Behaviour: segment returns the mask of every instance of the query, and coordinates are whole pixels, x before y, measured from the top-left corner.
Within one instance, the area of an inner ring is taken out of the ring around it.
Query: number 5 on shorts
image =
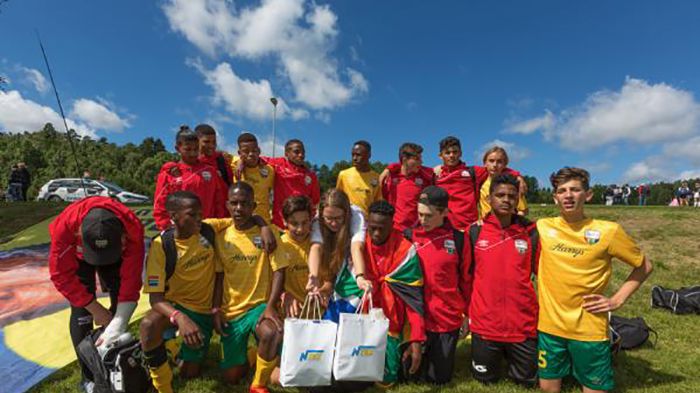
[[[542,369],[546,368],[547,366],[547,362],[545,357],[547,353],[545,350],[539,350],[538,353],[538,367]]]

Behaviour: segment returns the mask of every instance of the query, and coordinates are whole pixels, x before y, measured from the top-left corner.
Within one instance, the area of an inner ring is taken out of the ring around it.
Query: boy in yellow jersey
[[[491,207],[489,203],[489,192],[491,184],[491,180],[495,177],[501,175],[508,165],[509,160],[506,150],[499,146],[494,146],[485,152],[483,159],[483,163],[487,170],[489,175],[483,184],[480,189],[479,212],[479,218],[482,219],[491,211]],[[518,215],[526,216],[528,212],[528,208],[525,195],[522,191],[519,196],[516,211]]]
[[[545,392],[560,392],[562,377],[571,374],[583,385],[583,393],[602,392],[614,389],[612,362],[608,332],[608,313],[621,307],[646,279],[652,271],[652,266],[634,241],[618,223],[588,218],[584,215],[584,203],[591,200],[593,194],[589,187],[589,173],[583,169],[564,167],[550,177],[554,192],[554,200],[560,209],[560,217],[540,219],[537,224],[541,245],[538,280],[539,317],[538,326],[538,359],[540,387]],[[610,297],[604,295],[612,273],[611,260],[613,256],[634,268],[615,294]]]
[[[353,166],[340,172],[338,176],[336,187],[346,193],[351,203],[361,208],[366,215],[371,204],[376,201],[382,199],[379,181],[379,174],[372,170],[370,166],[369,160],[371,156],[371,146],[368,141],[361,140],[354,143],[351,154]]]
[[[221,364],[226,382],[236,385],[245,374],[247,363],[247,345],[250,334],[253,332],[258,341],[258,349],[255,374],[249,392],[266,393],[270,375],[277,363],[277,350],[282,338],[282,322],[277,310],[284,285],[286,262],[276,249],[271,255],[262,250],[261,231],[255,224],[253,212],[256,207],[254,189],[246,182],[236,182],[229,190],[227,206],[233,220],[233,225],[218,233],[216,239],[216,250],[220,258],[220,264],[217,269],[214,291],[214,327],[222,335],[223,357]]]
[[[140,326],[141,342],[153,381],[154,386],[159,393],[172,393],[172,371],[169,365],[162,337],[165,330],[172,327],[178,328],[185,344],[179,354],[182,364],[180,375],[187,378],[197,376],[200,372],[201,364],[205,358],[213,328],[213,320],[211,314],[215,273],[217,261],[214,246],[209,239],[213,239],[216,228],[208,227],[202,230],[202,210],[200,201],[196,194],[188,191],[178,191],[167,196],[166,206],[174,226],[173,232],[163,232],[152,241],[146,262],[146,280],[143,291],[150,294],[151,309],[142,320]],[[171,244],[176,257],[169,262],[177,262],[173,265],[168,266],[167,246]]]
[[[238,156],[233,157],[231,165],[234,173],[235,181],[244,181],[253,187],[255,195],[255,200],[256,206],[255,213],[263,218],[267,223],[271,223],[271,211],[270,200],[274,184],[274,168],[260,159],[260,150],[257,139],[253,134],[244,131],[238,138]]]

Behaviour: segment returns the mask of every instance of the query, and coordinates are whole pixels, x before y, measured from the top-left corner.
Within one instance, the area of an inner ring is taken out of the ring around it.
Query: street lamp
[[[270,100],[270,101],[273,105],[273,114],[272,135],[272,156],[274,159],[275,155],[275,138],[276,116],[276,110],[278,102],[277,98],[273,96]]]

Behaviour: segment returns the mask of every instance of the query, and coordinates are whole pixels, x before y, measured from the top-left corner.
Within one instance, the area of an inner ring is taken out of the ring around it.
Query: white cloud
[[[657,161],[658,159],[654,157],[650,157],[643,161],[637,162],[631,165],[624,173],[622,179],[625,182],[631,183],[638,182],[653,182],[667,180],[672,180],[673,175],[663,166],[656,165],[653,161]]]
[[[690,170],[686,170],[681,172],[677,177],[677,179],[683,180],[694,179],[700,179],[700,170],[698,169],[694,169]]]
[[[162,7],[172,29],[181,34],[201,50],[212,57],[222,53],[232,57],[253,60],[272,58],[280,69],[282,75],[287,78],[293,89],[295,95],[294,99],[314,110],[326,110],[343,106],[359,95],[368,92],[368,82],[358,71],[349,69],[341,76],[338,63],[331,55],[338,34],[337,17],[328,5],[306,4],[305,0],[263,0],[259,5],[236,9],[232,3],[212,0],[170,0]],[[243,114],[256,113],[243,110]]]
[[[665,155],[674,160],[684,159],[695,165],[700,165],[700,135],[689,138],[684,138],[679,141],[665,144],[663,150]]]
[[[528,135],[538,131],[547,131],[552,129],[556,122],[554,114],[550,111],[546,110],[544,115],[526,120],[512,123],[508,125],[506,130],[511,133],[522,134]]]
[[[44,76],[41,72],[35,69],[24,67],[20,68],[24,72],[26,80],[40,93],[45,93],[49,90],[49,86],[48,82]]]
[[[558,140],[562,147],[573,150],[584,150],[621,141],[626,141],[643,144],[672,141],[691,135],[700,130],[700,104],[695,99],[692,93],[663,83],[651,84],[643,80],[628,77],[619,92],[604,90],[593,93],[579,106],[562,111],[556,117],[548,112],[543,116],[511,126],[512,132],[531,133],[538,129],[543,132],[545,138]]]
[[[6,92],[0,91],[0,125],[3,131],[12,132],[22,132],[27,131],[32,132],[41,130],[46,123],[52,123],[57,130],[63,129],[63,121],[59,114],[51,108],[46,106],[41,105],[31,100],[23,98],[19,91],[13,90]],[[95,130],[83,123],[68,118],[67,121],[69,129],[74,129],[79,135],[86,136],[95,137]]]
[[[130,121],[121,117],[102,103],[87,99],[82,98],[75,101],[71,112],[71,117],[75,117],[85,123],[91,128],[117,132],[121,132],[126,128],[130,127]]]
[[[267,156],[272,156],[272,146],[273,146],[271,134],[267,134],[262,137],[257,135],[260,149],[261,149],[261,154]],[[274,146],[275,146],[275,156],[279,157],[284,155],[284,141],[277,134]]]
[[[482,145],[480,150],[475,153],[476,158],[477,162],[481,162],[484,152],[492,147],[497,146],[501,147],[507,151],[509,159],[510,163],[521,161],[530,156],[531,154],[530,150],[526,148],[518,146],[514,143],[504,141],[497,139],[495,139]]]

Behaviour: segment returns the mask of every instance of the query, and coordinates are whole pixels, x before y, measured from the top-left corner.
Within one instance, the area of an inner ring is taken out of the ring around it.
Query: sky
[[[480,165],[483,151],[495,144],[505,147],[511,158],[510,166],[545,183],[550,173],[566,165],[588,168],[594,183],[638,183],[700,176],[700,23],[700,1],[439,1],[341,1],[273,0],[251,1],[178,0],[139,1],[11,0],[0,3],[0,74],[8,80],[0,94],[0,132],[37,131],[47,122],[62,125],[37,39],[37,31],[44,44],[70,126],[85,136],[100,137],[121,144],[158,136],[171,149],[179,124],[211,123],[218,131],[220,148],[235,153],[237,135],[244,130],[256,133],[268,155],[272,147],[273,96],[278,98],[275,145],[278,156],[285,140],[297,137],[305,142],[309,162],[328,165],[350,156],[351,143],[362,138],[373,144],[372,160],[396,162],[399,144],[410,141],[424,146],[424,165],[439,165],[439,140],[451,134],[461,139],[464,162]]]

